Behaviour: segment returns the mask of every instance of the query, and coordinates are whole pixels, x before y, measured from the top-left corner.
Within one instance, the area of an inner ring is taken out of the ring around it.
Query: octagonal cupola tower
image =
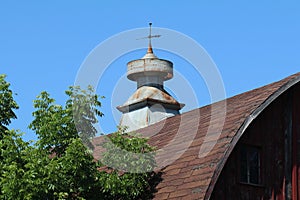
[[[152,37],[159,37],[159,35],[151,35],[151,23],[149,23],[150,27],[149,40],[149,44],[147,52],[141,59],[134,60],[127,63],[127,79],[137,82],[137,89],[133,95],[122,105],[116,108],[123,113],[120,122],[120,126],[127,126],[129,131],[139,129],[160,121],[166,118],[179,114],[179,110],[185,105],[178,102],[164,89],[164,82],[173,78],[173,63],[167,60],[159,59],[153,52],[151,41]]]

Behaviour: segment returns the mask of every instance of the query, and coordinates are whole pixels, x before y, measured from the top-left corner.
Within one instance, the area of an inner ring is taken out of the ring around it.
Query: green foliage
[[[13,94],[10,88],[10,84],[5,80],[6,76],[0,74],[0,140],[7,127],[11,122],[11,119],[16,119],[16,116],[14,112],[13,113],[13,109],[18,109],[18,105],[17,104],[14,100],[13,98]]]
[[[3,138],[0,142],[0,148],[2,149],[0,157],[3,158],[0,165],[1,175],[0,179],[1,191],[1,199],[37,199],[46,197],[44,196],[46,188],[44,183],[46,182],[45,173],[47,172],[46,165],[49,161],[49,157],[45,152],[41,152],[34,148],[35,147],[30,146],[28,142],[24,142],[21,138],[21,134],[17,133],[17,132],[13,130],[11,131],[7,131]]]
[[[103,115],[99,110],[101,97],[94,94],[92,88],[85,90],[75,87],[71,87],[66,92],[69,98],[64,106],[55,104],[55,100],[46,92],[42,92],[33,103],[36,110],[32,113],[34,118],[29,126],[39,136],[36,143],[22,141],[22,134],[14,130],[6,130],[0,142],[0,199],[12,199],[16,200],[29,199],[136,199],[148,193],[150,188],[149,182],[153,177],[153,167],[155,166],[154,155],[152,154],[153,148],[147,144],[147,139],[126,134],[124,129],[120,129],[107,138],[103,146],[106,150],[100,162],[96,162],[90,152],[92,145],[90,140],[96,133],[94,125],[97,121],[97,116]],[[8,89],[9,84],[2,80],[1,95],[6,91],[6,98],[11,100],[1,102],[1,107],[10,105],[10,109],[6,108],[7,112],[18,107],[13,99],[12,92]],[[1,116],[1,125],[7,125],[15,116],[13,112],[8,112]],[[134,169],[136,173],[126,172],[126,169]],[[143,172],[144,168],[148,172]]]
[[[46,92],[41,93],[34,102],[34,107],[37,110],[33,112],[34,119],[28,127],[35,131],[39,139],[38,144],[41,149],[47,149],[55,152],[57,156],[60,156],[66,149],[71,139],[80,137],[87,146],[92,147],[90,140],[98,132],[93,125],[98,122],[96,116],[103,116],[103,113],[98,110],[101,105],[98,95],[93,94],[94,90],[90,87],[86,90],[82,90],[78,87],[71,87],[65,92],[69,97],[64,107],[60,105],[55,104],[55,100]]]
[[[101,195],[99,184],[98,176],[99,172],[97,168],[97,163],[93,161],[93,157],[88,151],[86,147],[83,144],[80,138],[72,139],[72,140],[62,157],[53,157],[50,169],[51,179],[50,185],[52,190],[51,192],[59,199],[95,199]]]
[[[148,139],[140,137],[131,133],[130,135],[126,133],[126,129],[119,127],[118,131],[110,135],[103,144],[103,146],[106,150],[103,154],[101,161],[100,159],[101,166],[107,166],[111,173],[103,173],[100,177],[100,181],[104,194],[106,194],[106,199],[114,198],[112,199],[133,199],[149,191],[147,191],[150,187],[149,182],[153,175],[152,171],[155,167],[154,148],[147,143]]]
[[[97,196],[101,195],[100,191],[98,178],[97,177],[98,173],[97,166],[92,157],[87,151],[86,147],[82,143],[80,138],[74,139],[72,141],[66,149],[64,156],[59,157],[55,156],[51,157],[47,151],[38,149],[21,139],[20,134],[18,134],[14,131],[9,131],[0,142],[0,148],[6,150],[1,152],[2,161],[0,166],[1,172],[1,177],[0,181],[2,194],[0,199],[85,199],[92,199]]]

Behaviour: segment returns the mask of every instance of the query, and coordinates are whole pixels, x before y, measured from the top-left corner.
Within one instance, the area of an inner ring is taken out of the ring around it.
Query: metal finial
[[[152,35],[152,22],[150,22],[149,25],[149,36],[148,37],[149,41],[147,53],[153,53],[151,39],[155,37],[159,37],[162,35]]]
[[[152,27],[152,23],[150,21],[149,26],[149,30],[150,28],[149,32],[149,36],[148,36],[151,41],[151,35],[152,37],[151,33],[152,29],[151,31]]]
[[[153,23],[149,22],[149,34],[148,36],[143,38],[138,38],[140,39],[144,39],[148,38],[148,42],[149,41],[147,53],[153,53],[151,41],[152,38],[157,38],[161,36],[162,35],[152,35],[152,24]]]
[[[152,32],[151,34],[152,30],[152,24],[150,21],[149,26],[149,34],[148,38],[149,40],[147,53],[153,53],[152,44],[151,45],[151,40],[152,34],[151,36]]]

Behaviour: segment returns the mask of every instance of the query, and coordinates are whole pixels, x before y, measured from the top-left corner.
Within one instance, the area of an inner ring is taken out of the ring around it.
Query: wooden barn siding
[[[293,188],[297,188],[297,191],[293,190],[293,199],[300,199],[300,91],[300,86],[296,86],[298,87],[293,88],[293,172],[292,170],[293,178]]]
[[[211,199],[247,199],[251,200],[260,199],[288,199],[289,195],[293,195],[296,199],[300,199],[298,195],[300,190],[299,186],[300,178],[300,151],[299,153],[300,142],[300,85],[298,84],[291,88],[268,106],[253,122],[248,128],[234,149],[223,169],[215,186]],[[240,168],[239,164],[240,158],[240,147],[245,144],[255,146],[261,149],[261,185],[253,185],[241,183],[239,175]],[[293,147],[298,146],[298,149],[293,149],[293,154],[289,158],[285,158],[285,154],[288,149],[289,140],[285,136],[290,127],[294,139],[290,138]],[[286,185],[291,184],[299,189],[294,189],[287,195]],[[291,115],[293,119],[292,130],[287,121]],[[290,174],[286,174],[288,169],[291,169]],[[289,113],[289,108],[291,108],[292,113]],[[289,159],[294,162],[289,163]],[[292,180],[285,180],[289,178]],[[297,139],[295,144],[296,136]]]

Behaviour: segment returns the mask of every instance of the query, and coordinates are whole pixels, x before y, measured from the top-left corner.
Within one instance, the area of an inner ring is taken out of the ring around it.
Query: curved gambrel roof
[[[154,199],[209,199],[218,178],[229,156],[237,143],[247,128],[256,117],[272,102],[291,87],[300,81],[300,72],[282,80],[232,97],[220,102],[205,106],[177,116],[166,119],[166,120],[137,131],[138,132],[150,137],[150,143],[158,148],[158,164],[164,163],[161,170],[162,174],[162,181],[156,186],[157,190]],[[226,113],[224,125],[222,119],[214,118],[213,114],[223,110],[224,102],[226,102]],[[210,143],[213,145],[213,149],[209,149],[208,153],[199,157],[200,147]],[[207,141],[207,132],[210,125],[210,135]],[[179,158],[170,161],[170,158],[176,156]],[[190,137],[191,133],[195,133],[194,137]],[[215,112],[211,112],[213,107]],[[218,130],[222,130],[219,135]],[[214,121],[210,122],[211,118]],[[161,151],[167,153],[160,153]]]

